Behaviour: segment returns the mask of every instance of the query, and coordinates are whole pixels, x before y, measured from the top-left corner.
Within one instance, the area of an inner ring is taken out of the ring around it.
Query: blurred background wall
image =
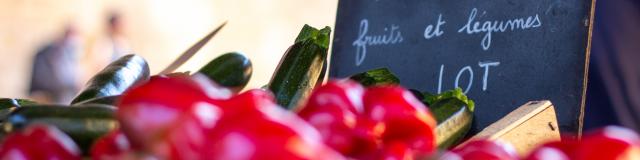
[[[195,56],[177,71],[195,71],[212,59],[225,52],[232,51],[241,51],[247,54],[252,60],[254,67],[253,75],[249,88],[259,87],[267,83],[282,54],[292,42],[300,29],[305,23],[316,27],[333,26],[337,7],[337,0],[179,0],[51,0],[0,0],[0,97],[26,97],[31,74],[32,59],[38,49],[61,34],[65,24],[72,23],[76,25],[81,39],[80,67],[83,73],[78,85],[82,85],[99,69],[89,59],[95,41],[105,34],[107,20],[109,12],[116,11],[121,14],[125,33],[133,50],[147,59],[151,68],[151,73],[157,73],[191,45],[224,21],[229,20],[227,26]]]

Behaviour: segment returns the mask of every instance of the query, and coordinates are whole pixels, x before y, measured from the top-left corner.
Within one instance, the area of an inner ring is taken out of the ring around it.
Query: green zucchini
[[[9,116],[9,114],[19,107],[26,105],[33,105],[38,104],[35,102],[27,99],[7,98],[0,98],[0,122],[3,122],[4,119]]]
[[[440,101],[430,107],[431,111],[434,115],[438,124],[436,128],[436,143],[439,149],[447,149],[452,146],[456,144],[465,137],[471,126],[472,121],[473,117],[473,112],[460,100],[451,98]]]
[[[322,86],[324,82],[327,72],[327,68],[328,66],[327,61],[324,61],[323,66],[321,70],[321,72],[316,83],[316,87],[315,85],[314,88],[317,87]]]
[[[117,104],[115,104],[120,97],[122,95],[114,95],[112,96],[98,97],[79,102],[73,105],[74,106],[82,106],[88,104],[99,104],[110,105],[115,106]]]
[[[0,109],[4,109],[14,107],[19,107],[23,105],[29,105],[38,104],[35,102],[27,99],[9,98],[0,98]]]
[[[115,108],[111,106],[105,105],[90,104],[82,107],[73,107],[54,105],[45,105],[23,106],[16,109],[5,119],[2,128],[2,133],[7,134],[26,127],[31,124],[39,123],[54,126],[56,127],[71,137],[74,141],[82,150],[86,156],[93,142],[105,134],[117,128],[119,124],[115,118]]]
[[[425,92],[423,93],[424,99],[423,97],[422,102],[428,105],[434,104],[439,101],[446,99],[453,98],[457,99],[461,101],[470,108],[471,112],[472,110],[473,112],[475,105],[474,101],[470,100],[463,92],[461,88],[456,88],[456,89],[443,92],[443,93],[436,95]]]
[[[246,86],[250,79],[252,74],[252,64],[250,60],[242,54],[237,52],[231,52],[222,55],[214,59],[207,64],[197,72],[203,74],[218,84],[222,86],[227,87],[236,93],[242,90]]]
[[[298,104],[300,100],[306,99],[309,95],[314,86],[316,86],[322,70],[324,62],[326,61],[329,43],[331,29],[328,26],[320,30],[307,25],[305,25],[299,34],[294,43],[285,53],[282,58],[268,85],[268,89],[273,92],[279,105],[288,109],[294,109]]]
[[[4,122],[4,121],[12,112],[18,108],[21,108],[18,106],[12,106],[12,107],[0,109],[0,122]]]
[[[456,144],[465,137],[471,126],[473,118],[473,111],[475,106],[474,102],[466,97],[460,88],[456,88],[456,89],[444,92],[438,95],[434,95],[427,93],[423,94],[424,97],[422,101],[427,105],[438,123],[436,130],[436,143],[439,149],[447,149]]]
[[[149,68],[147,62],[142,57],[131,54],[122,57],[108,65],[101,71],[89,80],[83,91],[72,100],[71,104],[75,104],[89,99],[122,94],[126,90],[134,84],[145,81],[149,79]]]
[[[387,68],[377,68],[379,69],[375,69],[360,73],[351,76],[350,79],[354,80],[358,82],[364,86],[385,85],[392,84],[398,84],[400,83],[399,78],[398,78]]]

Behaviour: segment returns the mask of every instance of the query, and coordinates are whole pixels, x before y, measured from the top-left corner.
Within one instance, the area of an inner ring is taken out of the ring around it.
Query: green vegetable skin
[[[16,130],[22,129],[31,124],[40,123],[54,126],[69,135],[82,150],[85,155],[87,155],[92,143],[100,137],[109,132],[117,128],[118,124],[117,120],[115,118],[115,107],[104,105],[96,105],[94,104],[81,107],[55,106],[46,106],[42,105],[17,107],[5,120],[2,129],[3,134],[11,133]]]
[[[114,95],[112,96],[98,97],[90,99],[80,102],[74,104],[73,106],[80,106],[90,104],[97,104],[110,105],[115,106],[115,104],[120,97],[122,95]]]
[[[466,134],[470,129],[473,117],[474,102],[468,99],[463,93],[461,89],[457,88],[457,89],[445,92],[438,95],[433,95],[427,94],[422,102],[428,105],[438,124],[436,128],[436,142],[439,149],[446,149],[456,144],[467,135]]]
[[[142,57],[133,54],[124,56],[113,62],[89,80],[83,91],[72,100],[71,104],[74,104],[94,98],[117,95],[121,94],[130,87],[135,84],[149,79],[149,68],[147,62]]]
[[[327,70],[328,65],[326,59],[323,64],[323,67],[322,67],[320,75],[318,76],[318,80],[316,82],[316,86],[313,87],[318,87],[322,85],[324,81],[326,76]]]
[[[236,93],[242,90],[246,86],[250,79],[252,74],[252,64],[250,60],[242,54],[237,52],[231,52],[220,56],[216,58],[203,67],[198,72],[203,74],[212,80],[221,85],[229,88]]]
[[[456,99],[448,99],[439,102],[433,105],[431,111],[435,116],[438,123],[436,130],[436,143],[439,149],[446,149],[458,143],[462,139],[463,139],[470,128],[473,117],[473,112],[460,101]]]
[[[392,84],[399,84],[399,78],[398,78],[387,68],[379,68],[356,74],[351,76],[350,79],[354,80],[358,82],[364,86],[385,85]]]
[[[26,99],[8,98],[0,98],[0,109],[5,109],[13,107],[17,107],[25,105],[30,105],[37,104],[36,102]]]
[[[307,25],[305,25],[299,34],[294,43],[285,53],[270,82],[268,85],[268,89],[272,91],[276,97],[278,104],[288,109],[294,109],[294,107],[298,105],[298,101],[304,99],[309,96],[310,92],[317,83],[323,68],[323,64],[326,60],[329,43],[330,34],[331,30],[328,26],[320,30],[314,28]]]
[[[25,105],[33,105],[38,104],[35,102],[27,99],[7,98],[0,98],[0,122],[4,119],[9,116],[9,114],[19,107]]]

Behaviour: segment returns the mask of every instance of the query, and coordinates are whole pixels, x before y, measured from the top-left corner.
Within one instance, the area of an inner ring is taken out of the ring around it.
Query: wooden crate
[[[554,107],[550,101],[545,100],[541,101],[532,101],[525,104],[494,123],[487,127],[477,134],[468,140],[480,139],[499,140],[512,144],[515,148],[518,154],[522,156],[527,154],[536,147],[541,144],[549,141],[560,140],[560,132],[559,130]]]

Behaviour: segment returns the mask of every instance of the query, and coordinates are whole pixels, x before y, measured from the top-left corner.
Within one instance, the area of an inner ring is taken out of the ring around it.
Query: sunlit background
[[[149,63],[152,73],[157,73],[190,46],[224,21],[228,21],[228,25],[196,55],[177,71],[195,71],[212,59],[228,51],[242,51],[252,60],[254,67],[253,76],[248,87],[253,88],[262,86],[268,82],[282,54],[293,41],[297,33],[305,23],[316,27],[333,26],[337,7],[337,0],[167,0],[0,0],[0,56],[2,60],[0,64],[0,97],[27,97],[33,58],[37,50],[62,34],[65,24],[73,23],[78,28],[83,48],[79,56],[81,73],[80,86],[103,66],[97,66],[90,58],[97,39],[104,36],[109,13],[116,11],[121,14],[126,37],[135,53],[143,56]]]

